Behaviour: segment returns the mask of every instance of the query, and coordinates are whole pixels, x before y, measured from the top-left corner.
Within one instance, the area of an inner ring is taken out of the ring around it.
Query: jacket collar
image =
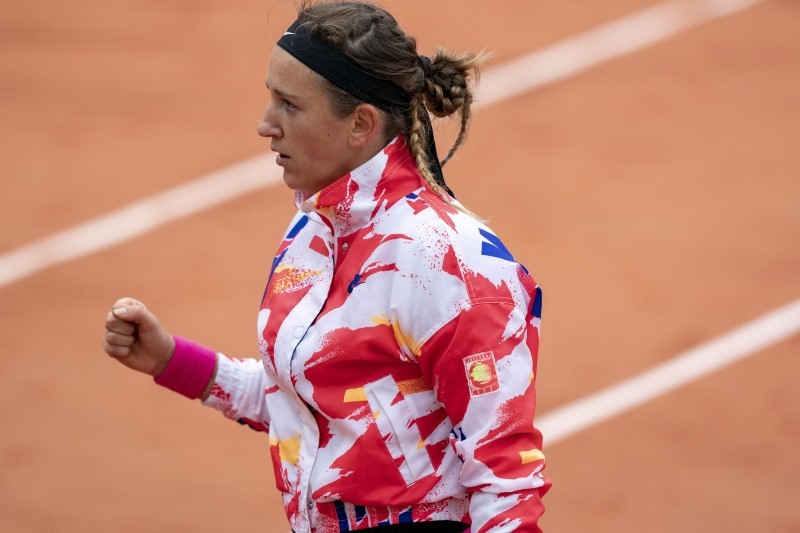
[[[378,215],[412,192],[426,185],[414,162],[413,157],[403,137],[398,135],[388,145],[371,159],[309,198],[305,198],[301,192],[296,193],[296,203],[299,209],[307,213],[316,213],[324,224],[328,226],[335,237],[344,237],[366,226]]]

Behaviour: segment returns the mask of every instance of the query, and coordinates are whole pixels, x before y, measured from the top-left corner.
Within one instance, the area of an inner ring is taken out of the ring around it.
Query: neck
[[[394,136],[384,139],[382,135],[371,135],[371,138],[361,147],[354,150],[354,157],[350,171],[354,170],[370,160],[381,151],[382,151]]]

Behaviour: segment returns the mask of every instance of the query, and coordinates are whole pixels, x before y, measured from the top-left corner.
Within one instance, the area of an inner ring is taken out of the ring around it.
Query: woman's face
[[[333,113],[327,96],[323,91],[319,76],[280,47],[275,47],[270,62],[266,84],[271,97],[257,130],[260,136],[271,139],[271,150],[278,153],[277,164],[282,167],[284,180],[291,189],[301,191],[309,197],[346,174],[355,167],[351,166],[353,155],[348,139],[351,122],[350,117],[340,118]]]

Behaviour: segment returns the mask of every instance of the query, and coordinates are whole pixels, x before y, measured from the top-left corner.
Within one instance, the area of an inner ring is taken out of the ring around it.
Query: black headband
[[[277,43],[282,48],[301,62],[341,89],[361,100],[374,105],[385,111],[396,109],[408,109],[412,97],[400,87],[391,81],[377,77],[350,60],[341,52],[335,49],[322,39],[309,31],[299,21],[295,21]]]
[[[374,105],[387,112],[398,110],[405,112],[409,110],[412,97],[399,86],[392,81],[380,78],[349,59],[341,52],[310,31],[297,19],[279,40],[277,44],[296,59],[341,89],[360,100]],[[445,182],[436,150],[432,126],[427,111],[420,113],[426,132],[426,148],[430,170],[436,180],[450,195],[455,197]]]

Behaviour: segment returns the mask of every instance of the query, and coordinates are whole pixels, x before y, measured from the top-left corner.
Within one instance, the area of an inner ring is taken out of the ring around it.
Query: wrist
[[[173,346],[172,353],[163,368],[153,378],[156,383],[181,394],[191,399],[199,398],[204,394],[216,370],[217,360],[217,355],[214,351],[195,343],[177,336],[172,338]]]
[[[167,335],[168,343],[168,347],[165,353],[165,355],[157,365],[155,369],[151,375],[155,378],[161,376],[173,358],[176,347],[176,343],[175,338],[171,335]]]

